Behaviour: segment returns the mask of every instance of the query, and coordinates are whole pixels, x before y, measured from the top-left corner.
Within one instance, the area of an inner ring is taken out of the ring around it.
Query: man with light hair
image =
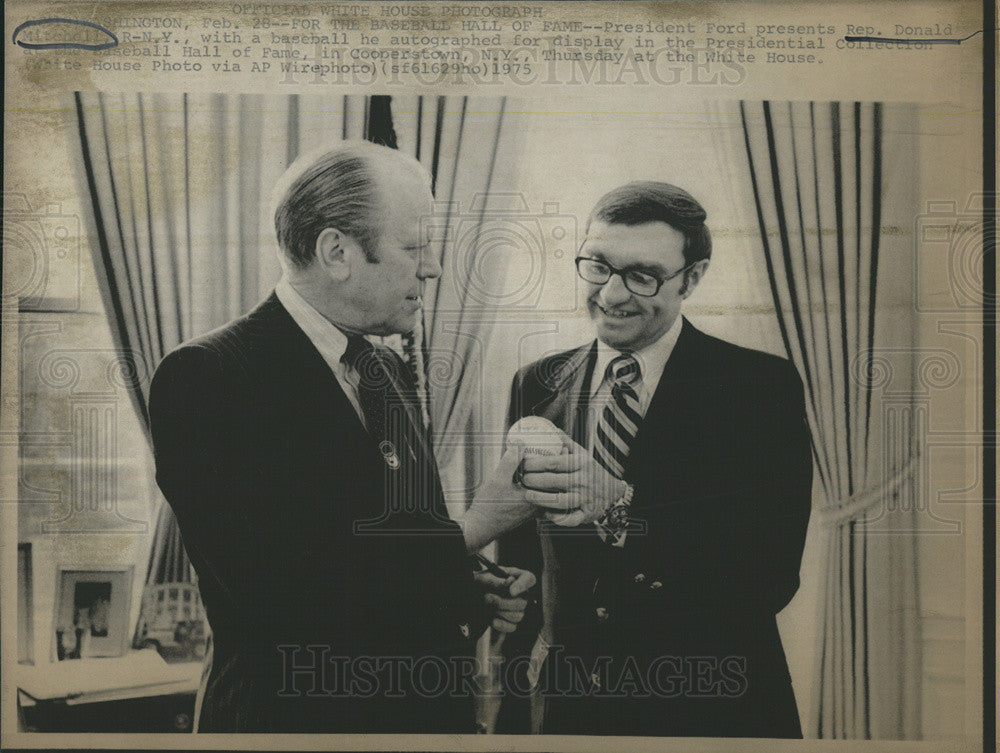
[[[284,275],[269,297],[249,314],[179,347],[162,360],[152,382],[149,406],[159,485],[175,513],[199,583],[213,635],[213,657],[200,698],[199,732],[473,732],[474,643],[488,624],[503,632],[513,631],[523,615],[533,574],[511,567],[506,578],[474,573],[469,556],[502,532],[527,520],[546,499],[529,503],[512,478],[520,460],[518,447],[507,451],[458,526],[447,515],[433,452],[420,418],[408,370],[393,352],[366,338],[413,331],[425,281],[442,273],[425,236],[433,201],[428,176],[416,161],[391,149],[366,142],[347,142],[295,162],[279,184],[274,220]]]

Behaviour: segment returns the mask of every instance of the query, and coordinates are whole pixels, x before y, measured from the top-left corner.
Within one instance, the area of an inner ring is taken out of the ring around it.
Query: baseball
[[[568,451],[564,443],[566,435],[550,421],[544,418],[536,416],[529,416],[519,419],[509,430],[507,436],[507,444],[519,443],[522,447],[524,454],[547,455],[559,455]]]
[[[567,438],[565,433],[544,417],[528,416],[517,421],[510,429],[507,436],[508,445],[515,442],[522,445],[524,454],[549,455],[558,455],[570,452],[563,441]],[[581,524],[583,520],[579,511],[561,512],[545,511],[545,518],[560,526],[576,526]]]

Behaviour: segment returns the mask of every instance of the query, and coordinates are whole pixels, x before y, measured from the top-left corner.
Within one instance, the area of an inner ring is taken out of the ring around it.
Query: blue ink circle
[[[58,49],[76,49],[98,51],[118,47],[119,41],[114,33],[102,26],[91,22],[64,18],[46,18],[37,20],[27,21],[17,26],[12,35],[12,42],[25,49],[37,50]],[[90,44],[73,42],[33,43],[25,42],[17,39],[18,34],[24,29],[36,26],[46,25],[53,23],[62,23],[82,26],[95,29],[109,36],[111,41],[97,44]]]

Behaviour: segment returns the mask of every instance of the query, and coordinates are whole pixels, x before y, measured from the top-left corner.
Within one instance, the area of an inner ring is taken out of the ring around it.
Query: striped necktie
[[[605,469],[618,478],[624,478],[624,464],[641,421],[641,409],[637,390],[641,382],[640,364],[632,354],[617,356],[608,366],[605,378],[611,382],[611,399],[604,408],[597,424],[593,452],[594,457]],[[628,526],[628,503],[619,501],[612,506],[601,520],[595,523],[601,539],[612,546],[623,547]]]

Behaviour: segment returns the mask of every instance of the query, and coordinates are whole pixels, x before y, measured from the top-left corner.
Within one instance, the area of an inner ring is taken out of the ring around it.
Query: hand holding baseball
[[[508,435],[508,443],[517,442],[522,445],[521,482],[526,489],[525,500],[544,509],[546,517],[558,526],[571,527],[598,520],[622,493],[625,485],[592,458],[590,453],[545,418],[538,417],[526,417],[513,425]]]

